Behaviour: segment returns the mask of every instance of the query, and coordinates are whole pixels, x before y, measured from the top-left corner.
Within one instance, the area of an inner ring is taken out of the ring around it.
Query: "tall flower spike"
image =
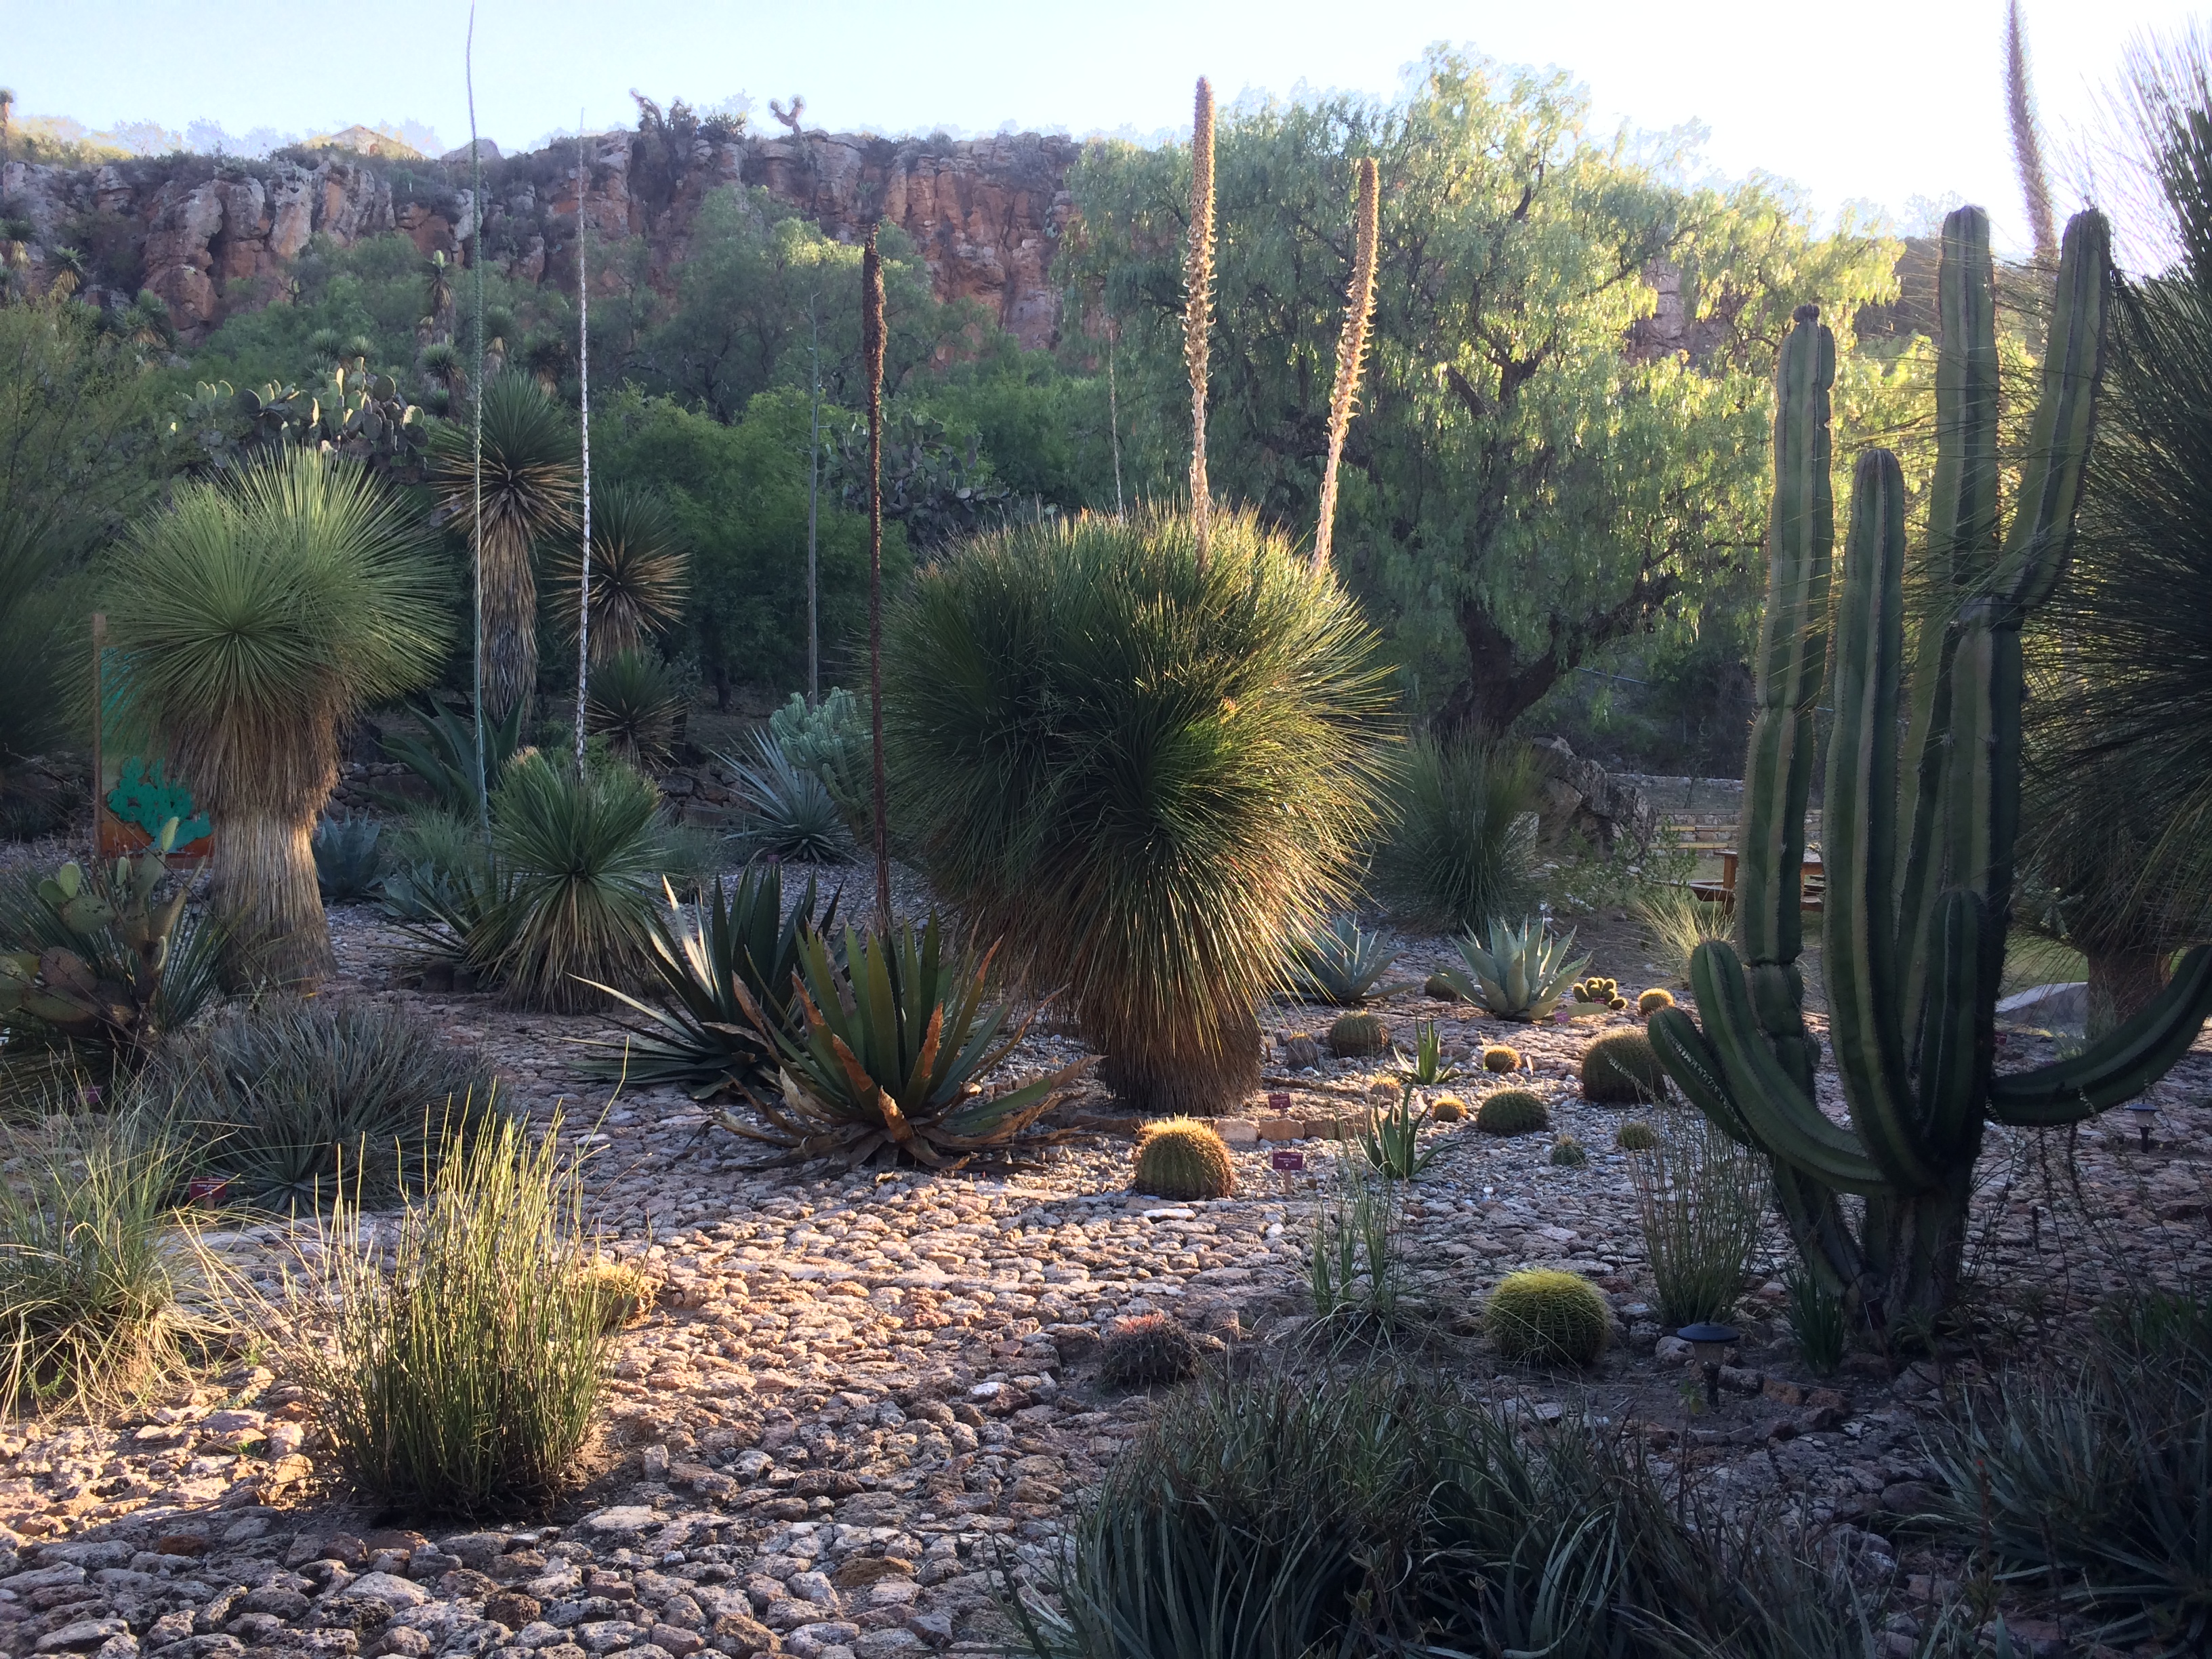
[[[1356,244],[1353,271],[1348,286],[1345,319],[1340,340],[1329,422],[1328,448],[1313,556],[1315,572],[1325,570],[1330,556],[1341,451],[1355,405],[1372,313],[1378,236],[1379,200],[1377,170],[1373,158],[1361,158],[1357,165]]]
[[[1185,352],[1192,392],[1194,434],[1189,484],[1200,562],[1205,563],[1210,543],[1210,502],[1206,452],[1206,393],[1214,209],[1213,150],[1214,114],[1210,83],[1202,76],[1196,84],[1192,149],[1193,173],[1186,268]]]
[[[882,504],[881,483],[882,397],[885,343],[885,304],[884,282],[875,228],[872,227],[865,242],[863,261],[863,344],[869,441],[869,618],[872,750],[872,851],[875,866],[878,929],[887,933],[891,924],[885,800],[886,792],[882,705]]]

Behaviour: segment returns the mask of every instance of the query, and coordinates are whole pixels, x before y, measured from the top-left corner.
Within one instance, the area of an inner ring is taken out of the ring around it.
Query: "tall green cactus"
[[[2212,948],[2195,950],[2152,1007],[2075,1058],[2027,1073],[1995,1076],[1993,1017],[2011,905],[2020,788],[2022,623],[2063,573],[2092,428],[2110,282],[2107,227],[2097,213],[2078,215],[2065,233],[2038,410],[2009,532],[1999,527],[1994,283],[1985,215],[1968,207],[1945,221],[1940,279],[1937,453],[1926,545],[1912,579],[1924,597],[1906,680],[1905,486],[1894,456],[1875,449],[1858,460],[1839,592],[1828,602],[1832,541],[1828,394],[1833,374],[1833,341],[1811,307],[1800,310],[1778,367],[1769,584],[1740,836],[1737,950],[1723,941],[1700,945],[1691,964],[1698,1016],[1662,1008],[1649,1022],[1653,1042],[1674,1081],[1717,1124],[1771,1157],[1779,1205],[1814,1275],[1855,1295],[1871,1324],[1939,1311],[1956,1288],[1972,1177],[1986,1120],[2028,1126],[2074,1122],[2138,1094],[2186,1051],[2212,1006]],[[1815,1103],[1816,1043],[1802,1020],[1801,873],[1813,730],[1831,630],[1834,667],[1825,811],[1825,966],[1832,1042],[1850,1122],[1834,1122]],[[1846,1192],[1866,1199],[1856,1231],[1838,1200]]]

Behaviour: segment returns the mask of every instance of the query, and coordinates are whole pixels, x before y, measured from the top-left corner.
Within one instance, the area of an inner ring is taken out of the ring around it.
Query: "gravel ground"
[[[1220,1344],[1222,1364],[1295,1364],[1312,1336],[1302,1284],[1317,1197],[1337,1179],[1339,1146],[1323,1139],[1291,1143],[1309,1167],[1279,1171],[1267,1143],[1236,1148],[1237,1197],[1180,1206],[1127,1194],[1128,1139],[1088,1133],[1018,1167],[947,1175],[757,1170],[747,1148],[674,1091],[629,1091],[612,1101],[574,1075],[572,1041],[608,1032],[606,1020],[514,1015],[487,996],[423,994],[394,980],[404,942],[364,910],[333,917],[343,973],[324,994],[380,997],[417,1008],[493,1057],[514,1101],[588,1151],[592,1224],[659,1285],[650,1316],[620,1338],[595,1480],[571,1501],[518,1531],[394,1532],[331,1488],[297,1387],[264,1368],[243,1369],[125,1421],[0,1425],[0,1654],[199,1659],[338,1653],[677,1659],[703,1648],[830,1658],[994,1650],[991,1564],[1043,1560],[1085,1489],[1148,1419],[1153,1398],[1107,1393],[1095,1376],[1100,1335],[1117,1317],[1164,1309]],[[1409,1353],[1541,1419],[1580,1412],[1644,1437],[1662,1473],[1695,1473],[1725,1504],[1755,1502],[1837,1530],[1863,1572],[1929,1597],[1957,1564],[1886,1540],[1894,1522],[1927,1500],[1922,1425],[1978,1366],[1854,1367],[1825,1382],[1798,1368],[1771,1278],[1749,1297],[1721,1412],[1704,1413],[1680,1346],[1658,1331],[1626,1159],[1611,1149],[1622,1113],[1579,1101],[1574,1065],[1594,1026],[1510,1028],[1411,993],[1378,1005],[1399,1042],[1434,1018],[1455,1053],[1504,1037],[1523,1053],[1522,1077],[1592,1156],[1581,1169],[1553,1168],[1548,1134],[1496,1140],[1461,1124],[1427,1131],[1442,1150],[1406,1205],[1400,1238],[1416,1322]],[[2162,1086],[2154,1148],[2118,1124],[2063,1139],[1992,1130],[1977,1201],[1971,1299],[1995,1358],[2045,1343],[2099,1293],[2143,1279],[2212,1281],[2212,1048],[2208,1037]],[[1562,1267],[1595,1280],[1616,1310],[1619,1341],[1593,1371],[1569,1376],[1501,1365],[1470,1316],[1500,1275],[1527,1266]],[[1265,1084],[1306,1119],[1352,1110],[1380,1073],[1374,1060],[1287,1073],[1278,1047]],[[240,1259],[274,1263],[293,1241],[267,1227],[226,1241]],[[1447,957],[1443,940],[1410,940],[1398,971],[1416,981]],[[1054,1066],[1081,1050],[1066,1030],[1038,1036],[1024,1065]],[[1285,1007],[1262,1021],[1273,1034],[1325,1029],[1326,1012]],[[2027,1650],[2069,1651],[2067,1631],[2028,1623]],[[2040,1041],[2015,1035],[2006,1063],[2033,1061]],[[927,896],[902,880],[898,908],[915,915]]]

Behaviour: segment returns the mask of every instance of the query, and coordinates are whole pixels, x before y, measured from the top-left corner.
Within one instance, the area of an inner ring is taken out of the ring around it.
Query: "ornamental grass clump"
[[[480,1516],[541,1507],[570,1487],[589,1441],[608,1363],[608,1300],[586,1271],[594,1255],[582,1231],[580,1172],[558,1152],[558,1120],[534,1143],[522,1121],[501,1117],[447,1139],[431,1181],[413,1197],[387,1246],[354,1200],[342,1196],[325,1228],[319,1266],[295,1315],[305,1328],[297,1370],[344,1474],[370,1503],[408,1513]]]
[[[1066,1090],[1092,1062],[1088,1057],[994,1095],[984,1094],[981,1080],[1020,1048],[1033,1014],[1005,1036],[1013,1016],[1009,1004],[988,1001],[992,950],[976,955],[945,943],[936,916],[922,929],[861,934],[847,926],[840,953],[817,932],[799,938],[793,998],[800,1024],[796,1030],[778,1021],[738,979],[730,986],[754,1031],[776,1054],[781,1096],[740,1085],[768,1127],[763,1130],[723,1110],[715,1120],[732,1132],[778,1149],[786,1163],[829,1158],[851,1168],[870,1161],[958,1170],[981,1152],[1003,1151],[1060,1101]]]
[[[1237,1105],[1260,1080],[1259,1002],[1291,981],[1291,940],[1340,902],[1378,819],[1391,698],[1373,635],[1347,592],[1249,513],[1218,509],[1204,558],[1191,520],[1164,510],[1019,525],[972,542],[925,573],[890,618],[886,643],[884,712],[896,819],[937,891],[1005,946],[1007,969],[1030,985],[1065,988],[1110,1085],[1139,1112],[1214,1114]]]
[[[199,1171],[231,1180],[230,1202],[281,1212],[325,1208],[343,1191],[371,1207],[383,1207],[423,1182],[451,1133],[465,1133],[497,1108],[493,1070],[481,1055],[447,1042],[428,1021],[388,1005],[277,997],[243,1006],[169,1044],[147,1078],[149,1097],[191,1150]]]
[[[1685,1113],[1663,1120],[1654,1146],[1631,1155],[1631,1173],[1646,1253],[1655,1283],[1660,1322],[1669,1329],[1705,1322],[1725,1322],[1741,1297],[1750,1262],[1762,1236],[1768,1177],[1763,1159],[1704,1116]]]
[[[126,704],[153,752],[164,753],[215,824],[210,910],[225,933],[224,973],[234,983],[316,981],[335,966],[311,845],[316,819],[337,785],[340,726],[365,708],[413,690],[436,673],[451,634],[439,575],[416,514],[359,465],[307,451],[292,451],[239,467],[223,480],[180,484],[169,507],[139,523],[126,538],[112,570],[106,607],[112,639],[124,659]]]
[[[179,1379],[219,1327],[213,1297],[225,1276],[172,1207],[186,1166],[179,1147],[151,1119],[58,1111],[8,1135],[9,1178],[0,1182],[0,1412],[133,1404]]]

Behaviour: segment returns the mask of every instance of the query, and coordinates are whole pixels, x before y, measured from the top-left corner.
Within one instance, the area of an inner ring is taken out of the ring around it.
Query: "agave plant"
[[[1460,1077],[1460,1068],[1447,1062],[1437,1022],[1430,1019],[1419,1026],[1415,1054],[1410,1060],[1401,1052],[1396,1056],[1400,1075],[1404,1081],[1417,1086],[1437,1086]]]
[[[733,775],[749,819],[732,838],[748,855],[815,862],[842,861],[854,847],[843,815],[820,775],[794,763],[781,743],[769,735],[756,734],[756,760],[751,765],[726,755],[717,757],[723,767]]]
[[[906,927],[888,936],[845,929],[842,963],[820,932],[804,932],[797,941],[799,982],[793,988],[802,1025],[794,1032],[776,1019],[738,978],[729,981],[752,1027],[778,1054],[781,1099],[745,1091],[770,1128],[759,1130],[724,1111],[718,1120],[733,1133],[781,1148],[788,1162],[829,1157],[851,1168],[872,1159],[957,1170],[980,1152],[1006,1147],[1059,1102],[1066,1087],[1093,1063],[1090,1057],[994,1096],[986,1096],[980,1080],[1021,1046],[1030,1021],[1001,1037],[1012,1013],[1008,1005],[985,1003],[992,952],[947,951],[934,915],[919,934]]]
[[[733,988],[740,982],[778,1030],[793,1030],[793,980],[799,967],[799,943],[807,931],[825,931],[833,924],[838,900],[833,896],[817,917],[817,890],[812,877],[787,915],[781,867],[772,864],[743,872],[727,896],[718,884],[689,925],[672,889],[665,888],[669,907],[648,939],[651,965],[665,1006],[655,1006],[612,988],[600,987],[645,1018],[645,1027],[630,1026],[623,1042],[592,1042],[585,1046],[616,1052],[586,1057],[580,1068],[587,1076],[683,1088],[695,1099],[773,1081],[776,1054],[753,1029]]]
[[[1540,925],[1525,921],[1518,930],[1497,921],[1490,925],[1486,942],[1479,943],[1472,932],[1455,944],[1466,967],[1444,969],[1439,975],[1464,998],[1477,1002],[1498,1018],[1534,1021],[1547,1018],[1590,959],[1589,954],[1568,961],[1575,934],[1556,941]]]
[[[387,757],[406,766],[428,786],[438,807],[474,821],[480,812],[474,720],[431,697],[412,710],[423,728],[420,734],[398,733],[384,738],[382,745]],[[504,716],[484,723],[484,766],[487,777],[495,781],[520,746],[526,707],[519,703]]]
[[[1345,914],[1336,916],[1327,927],[1309,932],[1298,941],[1293,969],[1293,989],[1302,999],[1346,1007],[1362,1006],[1372,995],[1386,995],[1396,987],[1379,984],[1399,952],[1385,945],[1382,934],[1362,932],[1354,915]]]
[[[319,886],[326,902],[353,902],[369,897],[375,890],[381,867],[381,826],[374,820],[349,818],[324,819],[316,825],[311,844]]]

